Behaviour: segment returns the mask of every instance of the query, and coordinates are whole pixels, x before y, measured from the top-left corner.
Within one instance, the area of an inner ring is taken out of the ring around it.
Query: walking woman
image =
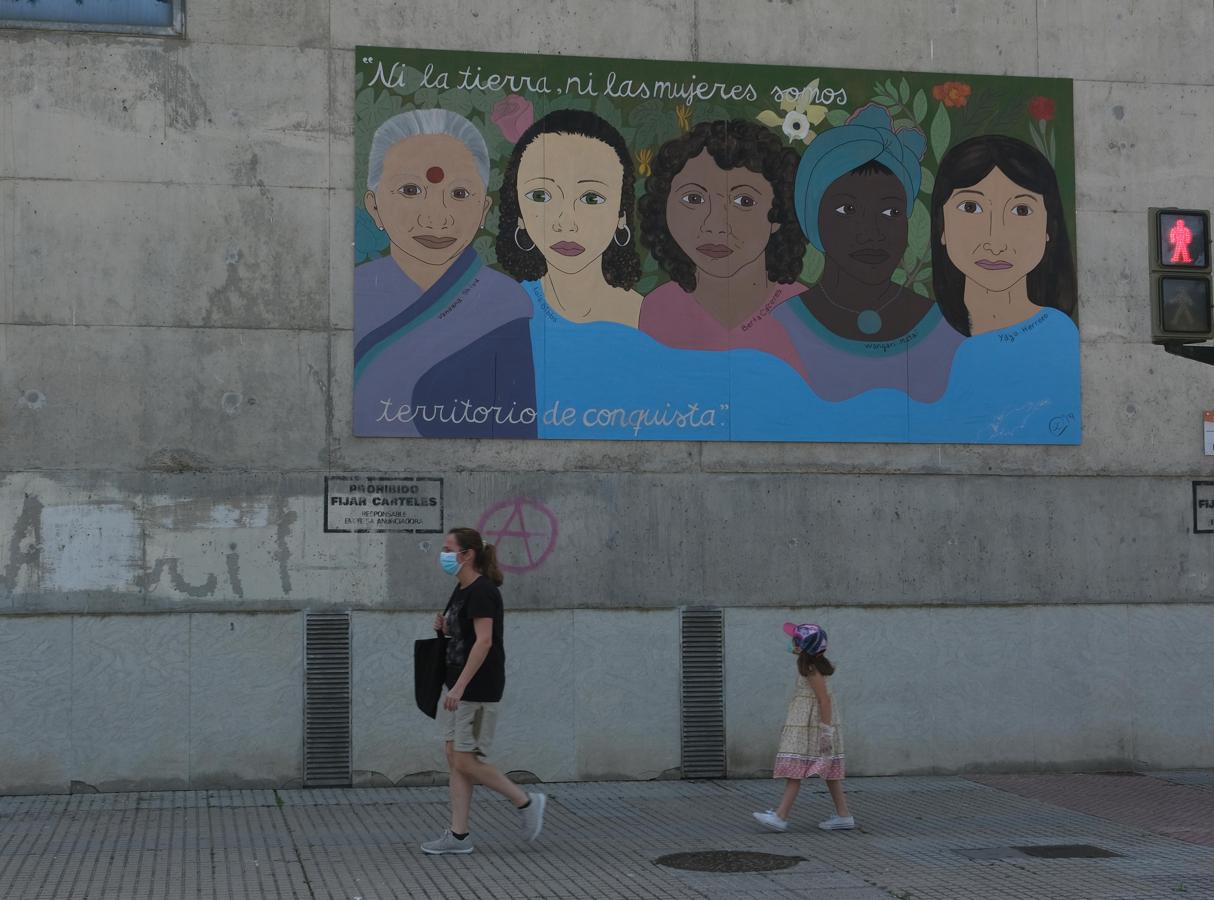
[[[522,834],[531,842],[541,833],[546,796],[541,793],[526,793],[486,760],[493,738],[498,706],[505,686],[505,656],[503,642],[503,603],[499,588],[504,579],[497,565],[495,549],[472,528],[455,528],[446,534],[439,562],[445,572],[456,577],[457,584],[443,613],[435,614],[434,628],[448,636],[446,690],[439,716],[450,772],[451,824],[440,838],[420,845],[427,854],[468,854],[474,849],[470,836],[469,815],[474,785],[480,784],[508,798],[520,810]]]

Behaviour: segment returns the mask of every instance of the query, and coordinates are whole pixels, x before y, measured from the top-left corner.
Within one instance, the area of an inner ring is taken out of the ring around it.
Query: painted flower
[[[1054,100],[1046,97],[1038,96],[1033,98],[1029,101],[1028,108],[1028,113],[1032,119],[1044,122],[1054,120],[1056,113],[1056,108]]]
[[[816,136],[813,128],[818,125],[826,118],[828,111],[825,106],[813,103],[817,96],[818,79],[816,79],[800,91],[787,91],[780,101],[781,112],[765,110],[757,116],[758,121],[770,127],[780,127],[790,142],[799,140],[808,145]]]
[[[792,111],[785,116],[782,126],[783,131],[790,141],[797,140],[804,140],[811,132],[809,120],[802,112]]]
[[[652,174],[651,163],[654,155],[651,149],[645,148],[637,151],[636,155],[637,165],[637,173],[643,177],[647,177]]]
[[[942,102],[945,107],[954,108],[966,106],[972,90],[969,85],[961,82],[949,81],[933,87],[932,92],[934,99]]]
[[[512,94],[497,102],[491,112],[491,121],[496,124],[503,135],[509,142],[515,143],[526,129],[534,122],[534,109],[532,103],[519,95]]]
[[[675,109],[676,115],[680,129],[684,132],[690,131],[692,114],[692,106],[679,104]]]

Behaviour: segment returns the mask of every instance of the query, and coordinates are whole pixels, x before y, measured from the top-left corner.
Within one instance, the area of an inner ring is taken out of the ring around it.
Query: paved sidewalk
[[[818,782],[803,791],[789,834],[760,832],[749,812],[773,805],[779,785],[769,781],[608,783],[551,785],[546,833],[534,847],[519,842],[515,815],[505,802],[479,792],[474,813],[476,852],[467,857],[426,857],[416,844],[441,832],[446,820],[445,788],[147,793],[0,798],[0,898],[11,900],[234,898],[453,898],[710,898],[831,900],[1028,898],[1058,900],[1171,900],[1214,897],[1214,854],[1204,816],[1214,795],[1214,773],[1166,773],[1149,777],[1071,776],[953,777],[849,779],[849,796],[861,830],[824,834],[814,824],[829,812],[829,800]],[[753,851],[800,858],[792,868],[767,873],[725,874],[681,871],[654,864],[663,854],[705,850]],[[1007,847],[1086,844],[1119,855],[1108,858],[1031,858]]]

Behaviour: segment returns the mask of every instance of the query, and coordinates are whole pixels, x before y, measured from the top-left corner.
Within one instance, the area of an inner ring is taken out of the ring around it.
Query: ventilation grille
[[[304,784],[310,787],[339,787],[351,785],[351,688],[350,617],[348,613],[310,613],[306,615],[304,742]]]
[[[681,695],[682,717],[681,728],[682,770],[684,778],[720,778],[726,775],[724,702],[723,618],[721,609],[689,608],[682,611],[682,672]]]

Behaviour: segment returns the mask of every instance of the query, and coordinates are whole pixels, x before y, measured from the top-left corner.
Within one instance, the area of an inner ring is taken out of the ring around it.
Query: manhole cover
[[[1026,855],[1032,857],[1052,859],[1092,858],[1113,858],[1121,855],[1092,845],[1080,844],[1061,844],[1058,845],[1019,846],[1015,848]]]
[[[690,852],[671,854],[659,858],[654,862],[660,866],[690,871],[732,873],[743,873],[773,871],[790,868],[803,861],[804,857],[772,854],[759,852],[717,850],[713,851]]]

